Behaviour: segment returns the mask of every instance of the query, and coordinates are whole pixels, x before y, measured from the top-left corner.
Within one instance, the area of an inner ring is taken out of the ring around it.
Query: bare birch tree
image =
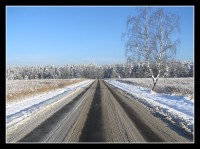
[[[152,90],[154,90],[159,77],[166,69],[166,62],[171,59],[174,58],[179,41],[179,39],[175,39],[174,34],[180,29],[179,24],[180,20],[178,16],[174,14],[165,14],[163,8],[158,8],[158,9],[146,7],[141,9],[140,8],[140,12],[138,16],[132,16],[127,19],[127,32],[123,34],[127,39],[125,45],[126,55],[129,60],[143,62],[148,69],[151,76],[153,80],[153,85]]]

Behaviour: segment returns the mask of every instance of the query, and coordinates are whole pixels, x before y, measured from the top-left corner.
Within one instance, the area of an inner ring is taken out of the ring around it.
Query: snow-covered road
[[[65,97],[51,104],[44,106],[38,103],[38,105],[41,105],[40,109],[32,113],[25,109],[31,109],[31,105],[21,109],[20,113],[24,110],[26,114],[32,115],[16,123],[14,122],[20,118],[18,118],[11,121],[6,128],[6,132],[7,142],[192,142],[193,137],[166,123],[159,117],[153,115],[151,110],[143,106],[134,98],[130,99],[124,92],[101,80],[95,80],[76,85],[79,89],[69,94]],[[15,106],[14,110],[16,111],[14,113],[17,117],[17,111]],[[32,106],[37,105],[37,103],[32,105]],[[84,85],[88,83],[88,85]]]
[[[24,100],[6,105],[6,123],[9,123],[15,120],[15,122],[25,118],[29,116],[38,110],[61,99],[66,96],[75,91],[88,85],[93,80],[86,80],[81,82],[80,82],[66,87],[61,89],[57,89],[57,90],[46,93],[36,97],[28,98]]]
[[[121,90],[134,97],[144,105],[150,108],[155,112],[165,117],[173,123],[184,129],[189,132],[193,133],[194,117],[194,101],[190,100],[187,98],[183,96],[176,96],[164,94],[153,93],[148,89],[141,87],[132,85],[114,80],[104,80],[107,82],[117,88]]]

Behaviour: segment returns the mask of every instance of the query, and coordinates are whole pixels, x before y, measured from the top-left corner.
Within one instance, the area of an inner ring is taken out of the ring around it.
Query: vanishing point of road
[[[157,116],[152,114],[146,107],[142,105],[136,100],[132,99],[122,92],[112,87],[103,80],[96,80],[85,88],[80,91],[69,100],[61,105],[57,106],[57,111],[52,109],[48,117],[41,122],[42,115],[32,122],[18,130],[9,134],[8,142],[103,142],[101,143],[110,142],[192,142],[192,137],[185,134]],[[33,126],[40,118],[41,123],[38,122],[37,126],[31,127]]]

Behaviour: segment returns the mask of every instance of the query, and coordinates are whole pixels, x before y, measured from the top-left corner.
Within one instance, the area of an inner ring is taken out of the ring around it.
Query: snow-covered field
[[[155,88],[155,92],[160,93],[172,94],[173,95],[185,96],[193,100],[194,98],[194,78],[159,78],[157,84]],[[153,83],[151,78],[124,78],[122,79],[116,79],[123,82],[146,88],[151,89]]]
[[[150,89],[139,86],[135,86],[135,85],[110,79],[111,80],[104,80],[113,86],[123,91],[130,96],[135,97],[131,99],[135,99],[142,103],[143,105],[147,107],[153,112],[160,115],[168,120],[173,124],[186,131],[190,133],[191,134],[193,134],[194,118],[194,100],[190,100],[190,99],[184,96],[178,96],[160,93],[152,93]]]
[[[6,105],[6,123],[9,123],[13,121],[16,122],[25,118],[29,116],[38,110],[61,99],[61,98],[66,96],[75,91],[78,89],[85,87],[93,81],[94,80],[86,80],[81,82],[80,82],[57,90],[48,92],[38,96],[30,97],[24,100],[17,102],[10,103]]]
[[[69,85],[79,82],[83,81],[83,79],[39,79],[37,80],[6,80],[6,101],[7,103],[14,102],[27,99],[27,97],[32,97],[43,94],[44,93],[55,90],[59,88],[62,88]]]

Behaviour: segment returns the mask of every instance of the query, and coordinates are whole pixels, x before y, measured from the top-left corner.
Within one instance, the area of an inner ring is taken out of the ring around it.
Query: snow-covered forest
[[[15,80],[20,79],[18,80],[29,79],[61,79],[82,78],[89,78],[93,79],[98,78],[137,78],[150,77],[149,71],[143,63],[129,63],[125,64],[121,64],[109,65],[100,66],[93,64],[68,65],[62,66],[54,66],[50,65],[44,66],[17,66],[7,67],[6,72],[6,79],[11,80]],[[184,61],[175,61],[167,64],[167,66],[166,70],[162,75],[161,73],[161,77],[193,77],[193,64],[192,62]]]

